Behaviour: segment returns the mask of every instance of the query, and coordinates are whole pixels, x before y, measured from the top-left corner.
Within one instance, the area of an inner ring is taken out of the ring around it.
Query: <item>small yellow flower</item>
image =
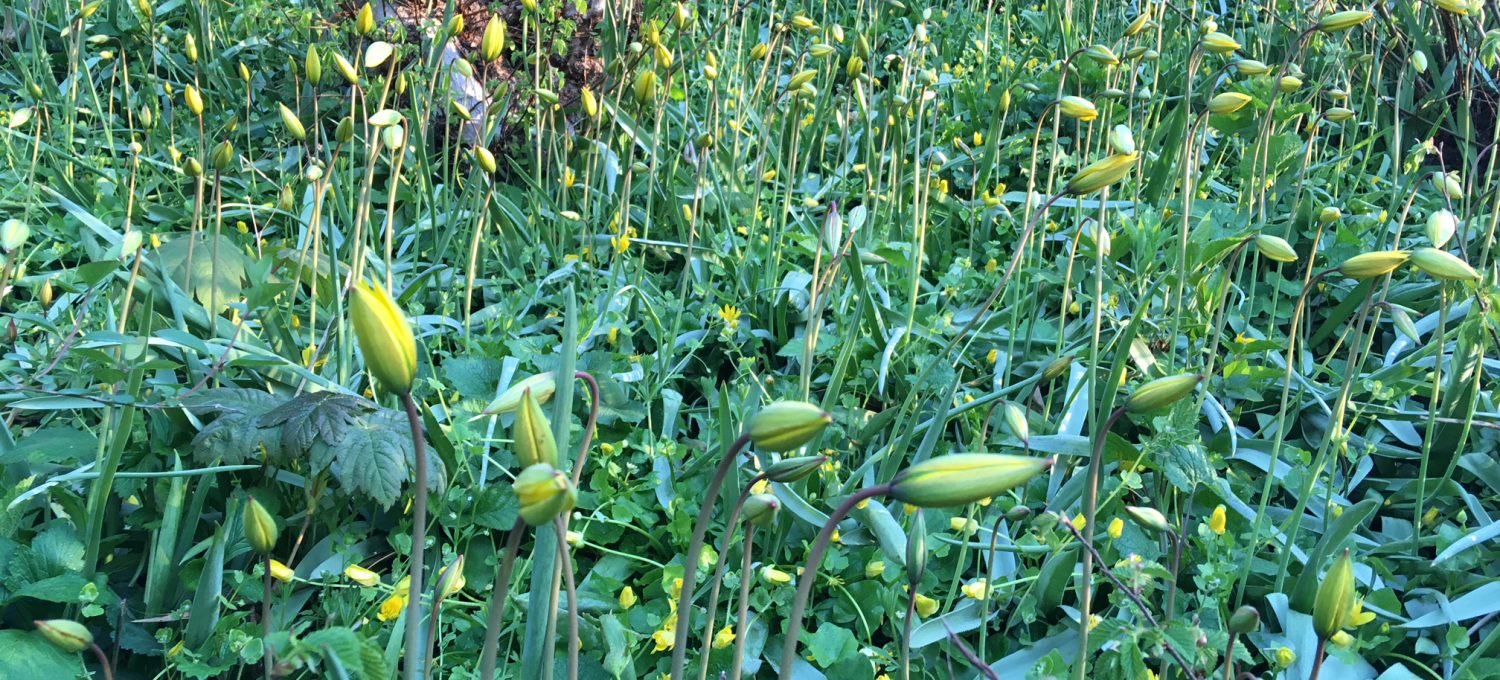
[[[293,580],[294,576],[294,571],[289,567],[280,561],[272,559],[270,562],[270,572],[272,577],[278,581],[289,582]]]
[[[762,580],[770,584],[777,585],[784,585],[790,583],[792,579],[791,575],[785,572],[770,566],[764,566],[760,571],[760,575]]]
[[[576,175],[574,171],[571,167],[565,167],[561,181],[564,188],[572,188],[576,183]]]
[[[683,585],[683,579],[679,578],[675,578],[667,589],[667,592],[670,598],[675,601],[675,600],[679,599]]]
[[[865,577],[871,579],[880,577],[885,572],[885,563],[881,560],[874,560],[866,564],[864,571]]]
[[[981,578],[964,585],[961,589],[965,596],[976,600],[983,600],[988,598],[993,591],[986,579]]]
[[[1210,530],[1217,535],[1223,535],[1226,529],[1227,517],[1225,506],[1221,504],[1216,506],[1212,513],[1209,523]]]
[[[1294,651],[1288,647],[1283,646],[1278,648],[1275,652],[1275,660],[1277,665],[1282,668],[1290,668],[1295,662],[1297,657]]]
[[[742,312],[737,307],[729,305],[724,305],[716,312],[723,321],[727,330],[734,331],[738,329]]]
[[[735,639],[735,635],[731,625],[727,624],[715,634],[713,640],[712,645],[714,649],[724,649],[732,645]]]
[[[1356,597],[1354,602],[1351,608],[1351,612],[1347,624],[1347,628],[1355,628],[1361,626],[1374,620],[1376,616],[1374,612],[1367,612],[1363,610],[1363,597]]]
[[[1110,539],[1119,539],[1123,532],[1124,524],[1122,519],[1118,517],[1114,517],[1110,522],[1107,529],[1107,532]]]
[[[1087,520],[1081,513],[1072,518],[1071,523],[1075,529],[1081,531],[1085,529],[1087,525]]]
[[[399,595],[392,595],[382,602],[376,617],[381,621],[386,622],[398,618],[406,606],[406,598]]]
[[[1102,621],[1102,617],[1097,614],[1090,614],[1088,627],[1089,631],[1093,631]]]
[[[962,517],[955,517],[950,519],[950,529],[955,532],[960,534],[969,535],[977,531],[978,525],[975,520]]]
[[[1424,527],[1429,527],[1436,523],[1439,515],[1438,507],[1430,507],[1424,514],[1422,520]]]
[[[655,644],[654,653],[659,653],[671,650],[675,644],[675,624],[672,629],[666,628],[659,629],[651,634],[651,639]]]
[[[926,596],[919,593],[915,597],[915,610],[918,615],[924,618],[931,617],[937,610],[940,604],[934,599]]]
[[[616,345],[618,343],[619,329],[617,326],[612,326],[609,331],[607,337],[608,344],[612,346]]]
[[[637,601],[637,597],[632,587],[627,585],[619,592],[618,601],[622,609],[629,610]]]
[[[344,571],[345,576],[351,580],[365,587],[373,587],[379,583],[379,575],[371,571],[356,565],[349,565]]]
[[[990,349],[986,356],[986,361],[990,364],[996,364],[998,357],[998,349]]]

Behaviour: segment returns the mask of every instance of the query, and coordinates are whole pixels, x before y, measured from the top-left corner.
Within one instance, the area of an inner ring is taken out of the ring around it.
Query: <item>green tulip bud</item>
[[[765,472],[766,479],[779,483],[791,483],[807,477],[815,472],[828,461],[828,457],[821,455],[805,456],[786,458],[770,465]]]
[[[495,158],[491,152],[486,148],[482,146],[475,146],[473,149],[474,158],[476,162],[482,170],[489,174],[495,174],[497,167],[497,163]]]
[[[406,138],[404,126],[398,124],[380,128],[380,134],[382,142],[386,147],[394,150],[398,150],[404,146]]]
[[[259,553],[268,553],[273,550],[279,536],[279,530],[274,519],[259,501],[252,497],[245,504],[243,515],[244,529],[246,537],[252,548]]]
[[[415,340],[406,317],[389,293],[377,282],[373,284],[359,282],[352,290],[351,314],[354,330],[369,371],[388,391],[400,394],[409,392],[416,374],[416,359]]]
[[[92,635],[86,626],[75,621],[64,619],[54,619],[50,620],[35,620],[34,624],[43,638],[63,652],[73,654],[81,652],[94,644]]]
[[[1032,512],[1031,508],[1025,505],[1016,505],[1005,512],[1004,516],[1007,521],[1014,522],[1020,522],[1025,520],[1031,516]]]
[[[201,176],[203,168],[200,162],[194,157],[190,157],[182,164],[182,170],[186,176],[193,178]]]
[[[773,494],[754,494],[747,498],[743,506],[742,514],[746,522],[761,527],[767,526],[774,521],[781,507],[780,501]]]
[[[815,405],[806,402],[780,401],[766,406],[749,420],[748,430],[751,440],[758,448],[770,451],[781,452],[796,449],[806,444],[818,435],[832,420],[831,415]]]
[[[337,52],[333,52],[333,57],[336,69],[344,78],[350,84],[357,84],[358,80],[357,72],[355,68],[347,59]]]
[[[284,104],[278,103],[279,111],[283,125],[294,138],[298,140],[305,140],[306,136],[306,129],[297,116],[291,109]]]
[[[394,47],[391,43],[383,41],[374,41],[367,47],[363,60],[364,67],[368,69],[374,69],[378,68],[390,58],[395,51]]]
[[[1154,380],[1137,389],[1125,402],[1124,409],[1130,413],[1146,413],[1160,410],[1190,395],[1195,391],[1198,384],[1204,380],[1204,376],[1200,374],[1180,374]]]
[[[1403,250],[1366,252],[1352,257],[1337,267],[1339,272],[1354,279],[1365,279],[1377,277],[1390,273],[1411,259],[1411,252]]]
[[[1053,464],[1053,459],[984,453],[956,453],[929,459],[900,471],[892,480],[889,495],[903,502],[920,507],[949,507],[967,504],[995,496],[1024,483]]]
[[[513,435],[517,457],[523,467],[530,467],[542,462],[552,467],[558,465],[558,451],[551,425],[542,410],[539,401],[527,390],[523,392],[520,406],[513,427]]]
[[[1389,305],[1393,324],[1397,331],[1408,338],[1414,343],[1420,343],[1420,336],[1413,322],[1408,314],[1403,308],[1393,305]]]
[[[1275,261],[1286,263],[1296,262],[1298,257],[1295,251],[1287,241],[1279,237],[1266,234],[1259,234],[1254,237],[1253,241],[1256,249],[1263,256]]]
[[[0,225],[0,248],[8,253],[16,250],[21,247],[30,236],[31,230],[26,224],[18,219],[10,218]]]
[[[1042,370],[1042,381],[1049,382],[1058,378],[1065,374],[1075,358],[1073,355],[1063,355],[1049,362]]]
[[[1236,112],[1253,100],[1251,96],[1243,93],[1235,92],[1223,92],[1211,98],[1207,106],[1209,111],[1214,114],[1225,115]]]
[[[311,84],[315,86],[320,83],[322,72],[322,64],[320,56],[315,46],[309,44],[304,62],[304,72],[305,76]]]
[[[277,208],[285,212],[291,212],[295,206],[295,194],[290,184],[287,184],[282,187],[277,204]]]
[[[440,571],[437,583],[437,590],[440,599],[448,598],[459,592],[467,584],[464,575],[465,555],[460,555],[448,564]]]
[[[1098,64],[1104,66],[1113,66],[1118,65],[1122,62],[1109,47],[1101,44],[1095,44],[1085,50],[1084,56]]]
[[[336,127],[334,137],[335,141],[342,144],[352,141],[354,134],[354,124],[351,116],[346,116],[340,120]]]
[[[1464,192],[1460,176],[1455,172],[1446,173],[1434,172],[1432,176],[1432,183],[1445,198],[1452,200],[1461,200],[1464,196]]]
[[[1326,15],[1319,20],[1318,29],[1326,33],[1334,33],[1344,31],[1362,24],[1372,18],[1373,13],[1367,10],[1347,10]]]
[[[1426,234],[1433,247],[1440,248],[1444,247],[1455,234],[1458,227],[1457,217],[1451,212],[1445,209],[1440,209],[1429,216],[1426,222]]]
[[[1139,152],[1130,154],[1114,154],[1090,164],[1079,171],[1064,188],[1064,193],[1081,196],[1096,192],[1123,180],[1135,163],[1139,156]]]
[[[1327,640],[1345,628],[1354,603],[1355,593],[1355,580],[1350,552],[1346,548],[1325,575],[1318,588],[1314,602],[1313,615],[1315,632],[1322,640]]]
[[[1029,442],[1030,436],[1028,419],[1024,410],[1020,405],[1010,401],[1005,401],[1003,408],[1003,418],[1012,435],[1023,442]]]
[[[1134,154],[1136,151],[1135,141],[1132,132],[1129,127],[1122,124],[1114,126],[1110,132],[1107,139],[1112,151],[1116,154],[1125,155]]]
[[[638,75],[635,81],[633,89],[634,95],[638,102],[642,104],[649,104],[654,102],[657,92],[657,76],[655,72],[650,70],[645,70]]]
[[[530,526],[540,526],[571,510],[576,502],[576,493],[567,475],[545,463],[539,463],[524,469],[517,477],[513,485],[519,504],[519,512],[523,520]]]
[[[1228,628],[1231,633],[1242,635],[1257,631],[1260,626],[1260,615],[1256,607],[1245,605],[1235,610],[1229,619]]]
[[[222,172],[228,168],[234,157],[234,152],[232,143],[226,139],[216,146],[212,152],[210,158],[214,168],[217,172]]]
[[[1462,259],[1446,251],[1428,247],[1418,247],[1411,252],[1411,262],[1422,271],[1438,279],[1454,281],[1477,281],[1481,278],[1477,271]]]
[[[923,509],[918,509],[912,516],[912,520],[908,532],[905,557],[909,586],[916,587],[924,575],[928,553],[927,548],[927,529]]]
[[[496,415],[514,412],[521,406],[524,396],[529,392],[539,404],[547,402],[555,392],[557,384],[555,372],[550,371],[531,376],[513,385],[493,401],[482,411],[482,415]]]
[[[1125,510],[1130,517],[1143,528],[1154,534],[1170,534],[1174,533],[1171,525],[1162,513],[1152,508],[1137,506],[1126,506]]]

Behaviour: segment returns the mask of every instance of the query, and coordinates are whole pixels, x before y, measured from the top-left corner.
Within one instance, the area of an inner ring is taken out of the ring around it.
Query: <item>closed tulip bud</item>
[[[1415,326],[1407,312],[1400,307],[1394,305],[1390,305],[1390,309],[1393,324],[1397,331],[1406,337],[1414,343],[1420,343],[1420,336]]]
[[[784,585],[792,582],[792,576],[788,573],[768,565],[761,567],[758,573],[761,580],[768,585]]]
[[[1338,266],[1338,271],[1346,276],[1356,279],[1363,279],[1372,278],[1388,274],[1407,262],[1411,257],[1410,251],[1402,250],[1367,252],[1350,258]]]
[[[1198,384],[1205,379],[1202,374],[1190,373],[1169,376],[1152,380],[1135,391],[1126,401],[1124,406],[1127,413],[1147,413],[1161,410],[1195,393]]]
[[[749,55],[752,60],[760,60],[766,57],[769,52],[769,46],[765,43],[757,43],[751,50]]]
[[[866,35],[860,33],[855,42],[855,51],[857,55],[864,59],[868,60],[872,53],[872,47]]]
[[[1231,633],[1242,635],[1254,632],[1260,628],[1260,614],[1254,606],[1244,605],[1235,610],[1230,617],[1228,628]]]
[[[1300,78],[1293,76],[1282,76],[1278,82],[1278,89],[1283,93],[1289,93],[1293,92],[1301,87],[1303,82]]]
[[[656,99],[658,81],[656,73],[653,71],[647,70],[640,73],[636,78],[633,89],[634,95],[638,102],[642,104],[650,104]]]
[[[344,78],[350,84],[357,84],[358,80],[357,72],[354,66],[347,59],[337,52],[333,52],[333,57],[336,69]]]
[[[229,165],[233,161],[234,155],[233,145],[227,139],[220,142],[212,151],[210,157],[211,162],[216,171],[223,172]]]
[[[320,56],[315,46],[309,45],[304,62],[304,73],[309,82],[315,86],[320,83],[322,72],[322,65]]]
[[[585,87],[580,89],[580,99],[584,110],[587,116],[591,118],[597,117],[599,112],[599,106],[597,98],[589,88]]]
[[[1149,12],[1144,12],[1139,15],[1128,25],[1123,34],[1123,37],[1131,37],[1138,34],[1147,27],[1151,19]]]
[[[1236,67],[1240,74],[1247,76],[1254,76],[1263,75],[1269,73],[1271,69],[1268,65],[1261,61],[1250,59],[1240,59],[1235,63]]]
[[[201,116],[204,110],[204,103],[201,94],[198,89],[191,84],[187,84],[184,88],[184,99],[189,109],[193,114]]]
[[[809,49],[809,54],[815,58],[825,58],[831,55],[835,52],[835,48],[831,45],[820,43],[812,45]]]
[[[1212,97],[1208,104],[1208,109],[1211,113],[1223,115],[1236,112],[1253,100],[1251,96],[1243,93],[1235,92],[1224,92]]]
[[[1328,33],[1334,33],[1344,31],[1360,25],[1372,18],[1373,13],[1367,10],[1347,10],[1326,15],[1319,20],[1318,30]]]
[[[54,297],[53,287],[50,278],[43,281],[43,283],[38,294],[38,299],[44,307],[50,307],[53,301]]]
[[[29,237],[31,233],[30,227],[19,219],[11,218],[0,224],[0,248],[8,253],[16,250],[22,246]]]
[[[406,138],[404,126],[399,124],[381,128],[381,138],[382,142],[385,146],[394,150],[398,150],[404,146]]]
[[[1450,200],[1461,200],[1464,196],[1464,192],[1461,180],[1458,174],[1453,172],[1448,173],[1434,172],[1432,182],[1435,188],[1445,197]]]
[[[347,116],[340,120],[335,129],[334,140],[339,143],[349,143],[354,138],[354,123],[351,116]]]
[[[800,88],[805,84],[811,82],[818,72],[816,69],[807,69],[790,76],[786,88],[789,91],[794,91]]]
[[[1115,125],[1111,130],[1108,136],[1108,142],[1114,154],[1128,155],[1136,153],[1136,146],[1132,131],[1126,125]]]
[[[1317,218],[1321,224],[1327,225],[1337,221],[1342,217],[1341,211],[1338,207],[1329,206],[1321,209]]]
[[[1120,58],[1108,47],[1101,44],[1095,44],[1085,50],[1084,55],[1092,61],[1103,66],[1114,66],[1121,63]]]
[[[1066,372],[1075,358],[1073,355],[1063,355],[1049,362],[1042,370],[1042,381],[1049,381],[1054,380],[1062,376]]]
[[[295,206],[295,194],[290,184],[287,184],[282,187],[277,204],[277,208],[285,212],[290,212]]]
[[[298,140],[305,140],[306,136],[306,132],[305,128],[295,113],[285,105],[278,103],[279,111],[283,125],[292,136]]]
[[[540,403],[529,390],[525,390],[513,426],[513,434],[516,456],[523,468],[542,463],[555,467],[558,463],[558,450],[551,425],[541,408]]]
[[[1298,257],[1295,251],[1288,242],[1279,237],[1266,234],[1259,234],[1252,239],[1257,250],[1262,256],[1275,261],[1286,263],[1296,262]]]
[[[189,33],[184,36],[185,50],[185,54],[190,63],[197,63],[199,55],[196,40],[193,34]]]
[[[148,128],[153,127],[154,119],[154,115],[152,109],[147,106],[142,106],[140,113],[140,120],[143,127]]]
[[[1112,240],[1109,232],[1096,222],[1091,222],[1081,227],[1082,235],[1092,244],[1098,249],[1103,256],[1108,257],[1111,252],[1111,246]]]
[[[1199,25],[1200,32],[1207,34],[1217,31],[1218,25],[1215,19],[1211,16],[1204,18]]]
[[[445,32],[450,36],[456,36],[461,34],[466,26],[463,13],[455,13],[450,19],[445,27]]]
[[[1024,483],[1053,464],[1053,460],[1004,454],[974,453],[958,453],[932,458],[907,468],[893,478],[889,495],[900,501],[920,507],[949,507],[971,503],[998,495]]]
[[[75,654],[94,646],[93,636],[86,626],[73,620],[61,619],[35,620],[34,624],[44,639],[58,649],[69,654]]]
[[[149,20],[154,16],[154,9],[149,0],[137,0],[135,4],[138,12],[140,13],[142,17]]]
[[[1470,12],[1469,0],[1437,0],[1436,3],[1439,9],[1446,12],[1462,16],[1467,16]]]
[[[1081,196],[1093,193],[1119,182],[1127,175],[1139,156],[1139,152],[1130,154],[1114,154],[1088,165],[1077,173],[1064,188],[1064,193]]]
[[[1154,534],[1169,534],[1174,533],[1170,524],[1165,516],[1160,512],[1152,508],[1137,506],[1126,506],[1125,509],[1128,515],[1139,525],[1144,529]]]
[[[185,175],[189,177],[194,178],[201,176],[203,169],[201,163],[194,157],[190,157],[182,164],[182,170]]]
[[[846,64],[845,72],[848,77],[853,78],[864,71],[865,61],[857,55],[851,55]]]
[[[291,582],[295,577],[295,572],[287,565],[277,560],[273,559],[269,561],[269,571],[273,579],[283,582]]]
[[[908,533],[905,558],[909,587],[916,587],[920,582],[924,574],[928,555],[927,546],[927,529],[923,511],[919,508],[912,517],[912,521]]]
[[[383,64],[391,57],[395,50],[394,46],[391,43],[383,41],[374,41],[366,49],[363,60],[363,64],[365,68],[374,69],[378,68]]]
[[[486,62],[492,62],[499,58],[503,52],[507,30],[506,26],[497,14],[491,16],[485,27],[481,43],[481,55]]]
[[[356,32],[362,36],[367,36],[372,33],[375,27],[375,20],[372,6],[367,2],[361,7],[356,16]]]
[[[1063,115],[1085,122],[1097,119],[1099,115],[1097,107],[1090,101],[1084,98],[1075,96],[1064,96],[1058,103],[1059,108]]]
[[[1003,407],[1003,416],[1007,427],[1015,438],[1028,443],[1030,438],[1029,426],[1027,416],[1023,408],[1014,402],[1006,401]]]
[[[1429,216],[1426,222],[1426,235],[1434,247],[1441,248],[1446,245],[1456,232],[1458,224],[1457,217],[1451,212],[1445,209],[1440,209]]]
[[[1143,45],[1138,45],[1127,50],[1125,54],[1125,59],[1133,61],[1142,58],[1150,48]]]
[[[746,499],[742,511],[744,519],[749,524],[762,527],[770,525],[775,519],[781,507],[779,499],[771,494],[754,494]]]
[[[476,146],[472,148],[475,161],[485,173],[493,174],[497,168],[496,159],[488,149],[482,146]]]
[[[448,598],[461,591],[466,584],[464,573],[465,556],[459,555],[456,559],[444,566],[438,577],[437,590],[440,599]]]
[[[807,477],[815,472],[828,461],[828,457],[820,455],[785,458],[769,466],[765,472],[766,479],[773,482],[782,483],[791,483]]]
[[[252,497],[248,499],[244,509],[243,518],[245,535],[252,548],[256,551],[262,553],[267,553],[273,550],[279,536],[279,530],[274,519],[261,503]]]
[[[673,21],[677,28],[682,29],[691,21],[692,15],[692,10],[684,3],[679,2],[675,5],[673,16]]]
[[[831,415],[814,404],[795,401],[778,401],[764,407],[749,420],[748,429],[751,440],[757,448],[776,452],[789,451],[805,445],[823,431],[832,421]]]
[[[351,307],[352,324],[369,371],[389,392],[400,394],[408,393],[415,378],[417,368],[414,336],[405,315],[387,291],[378,282],[371,284],[360,282],[353,287]]]
[[[493,401],[483,410],[482,415],[497,415],[518,411],[528,391],[539,404],[546,403],[556,391],[556,373],[550,371],[531,376],[513,385]]]
[[[547,523],[564,513],[572,510],[576,502],[576,493],[567,475],[546,463],[539,463],[525,468],[517,477],[513,485],[519,504],[521,517],[529,526],[539,526]]]
[[[1355,117],[1355,112],[1349,108],[1343,107],[1331,107],[1324,112],[1324,118],[1332,122],[1338,123],[1350,120]]]
[[[1463,260],[1449,252],[1429,247],[1418,247],[1412,251],[1410,260],[1414,265],[1429,275],[1442,280],[1459,281],[1478,281],[1480,277],[1477,271]]]
[[[1418,73],[1425,73],[1428,66],[1428,58],[1425,52],[1419,50],[1412,54],[1411,63],[1414,69]]]
[[[1205,51],[1217,54],[1223,54],[1232,52],[1239,49],[1242,46],[1230,36],[1221,32],[1213,31],[1207,33],[1202,39],[1202,46]]]
[[[1346,550],[1336,559],[1318,586],[1313,608],[1313,615],[1315,632],[1322,639],[1327,640],[1345,628],[1354,603],[1355,595],[1355,579],[1350,551]]]

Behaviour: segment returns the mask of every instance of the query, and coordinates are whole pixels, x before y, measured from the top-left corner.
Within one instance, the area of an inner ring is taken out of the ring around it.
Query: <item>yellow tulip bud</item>
[[[375,22],[372,6],[367,2],[361,7],[356,16],[356,32],[360,35],[367,36],[375,29]]]
[[[1199,383],[1205,379],[1202,374],[1179,374],[1153,380],[1136,390],[1126,401],[1124,407],[1127,413],[1147,413],[1160,410],[1194,393]]]
[[[1229,53],[1239,49],[1242,46],[1230,36],[1220,32],[1214,31],[1206,34],[1202,39],[1202,46],[1204,50],[1211,53],[1220,54]]]
[[[1075,96],[1064,96],[1059,102],[1058,106],[1063,115],[1085,122],[1097,119],[1099,115],[1097,107],[1090,101],[1084,98]]]
[[[1428,247],[1418,247],[1411,252],[1411,263],[1429,275],[1442,280],[1459,281],[1477,281],[1481,278],[1477,271],[1462,259],[1446,251]]]
[[[530,526],[540,526],[573,509],[576,502],[576,492],[566,474],[545,463],[539,463],[525,468],[517,477],[513,486],[519,502],[521,518]]]
[[[305,128],[295,113],[284,104],[278,103],[279,111],[282,122],[284,126],[293,137],[298,140],[305,140],[306,136],[306,132]]]
[[[493,154],[485,146],[474,146],[473,151],[474,159],[483,171],[489,174],[495,173],[497,169],[497,163]]]
[[[1084,55],[1092,61],[1103,66],[1113,66],[1118,65],[1122,62],[1117,55],[1107,46],[1100,44],[1095,44],[1085,50]]]
[[[1085,195],[1101,190],[1122,180],[1134,165],[1139,155],[1139,152],[1130,154],[1114,154],[1088,165],[1077,173],[1064,188],[1064,194]]]
[[[1235,92],[1224,92],[1212,97],[1208,104],[1208,109],[1211,113],[1223,115],[1234,113],[1253,100],[1251,96],[1243,93]]]
[[[389,293],[377,282],[373,284],[359,282],[352,291],[351,311],[352,323],[369,371],[388,391],[399,394],[409,392],[415,377],[417,366],[416,359],[415,340],[406,317]]]
[[[1328,33],[1334,33],[1344,31],[1362,24],[1372,18],[1373,13],[1367,10],[1347,10],[1326,15],[1319,20],[1318,30]]]
[[[285,564],[277,560],[271,559],[269,565],[271,575],[273,579],[283,582],[291,582],[295,576],[295,571]]]
[[[831,415],[815,405],[806,402],[780,401],[765,406],[749,420],[748,429],[751,440],[756,447],[769,451],[782,452],[799,448],[813,439],[832,421]]]
[[[658,80],[655,71],[646,70],[641,72],[637,77],[635,81],[633,90],[636,100],[643,105],[653,103],[656,97]]]
[[[279,536],[279,530],[274,519],[259,501],[252,497],[248,499],[244,509],[243,518],[245,535],[252,548],[256,551],[262,553],[267,553],[273,550]]]
[[[374,572],[357,565],[348,565],[343,572],[346,577],[364,587],[375,587],[379,582],[379,575]]]
[[[357,72],[355,68],[347,59],[337,52],[333,52],[333,57],[336,68],[349,84],[358,84],[358,79]]]
[[[193,114],[201,116],[204,110],[204,103],[201,94],[198,89],[191,84],[187,84],[184,88],[184,99],[189,109]]]
[[[1284,93],[1290,93],[1300,88],[1304,82],[1301,79],[1293,76],[1283,76],[1278,82],[1278,89]]]
[[[458,557],[443,568],[438,576],[437,589],[440,599],[447,598],[452,596],[463,589],[466,584],[464,573],[465,558],[462,554]]]
[[[1410,251],[1400,250],[1378,251],[1360,254],[1350,258],[1338,267],[1338,272],[1355,279],[1363,279],[1372,278],[1388,274],[1407,262],[1411,256]]]
[[[1319,584],[1313,607],[1314,628],[1319,637],[1325,640],[1329,639],[1344,628],[1352,608],[1355,596],[1355,579],[1350,552],[1346,549],[1335,561]]]
[[[1000,494],[1024,483],[1053,464],[1053,460],[1004,454],[974,453],[956,453],[932,458],[907,468],[893,478],[889,495],[902,502],[921,507],[948,507],[967,504]]]
[[[487,406],[483,411],[483,415],[495,415],[515,412],[521,405],[524,397],[528,391],[539,404],[547,402],[555,392],[557,384],[555,372],[550,371],[531,376],[513,385]]]
[[[1279,237],[1266,234],[1259,234],[1252,239],[1257,250],[1262,256],[1275,261],[1287,263],[1296,262],[1298,257],[1295,251],[1287,241]]]
[[[1247,76],[1254,76],[1263,75],[1269,73],[1271,69],[1268,65],[1261,61],[1250,59],[1241,59],[1234,63],[1240,74]]]
[[[555,467],[558,463],[558,451],[552,428],[537,399],[528,390],[523,393],[521,404],[514,422],[513,431],[516,456],[522,467],[530,467],[540,463]]]

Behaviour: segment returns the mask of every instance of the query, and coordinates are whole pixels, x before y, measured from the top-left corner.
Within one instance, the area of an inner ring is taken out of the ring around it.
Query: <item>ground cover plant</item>
[[[765,2],[18,0],[0,9],[0,333],[0,678],[1043,678],[1467,679],[1500,677],[1500,417],[1489,378],[1500,367],[1495,256],[1500,35],[1489,4],[1475,0],[1399,2]]]

